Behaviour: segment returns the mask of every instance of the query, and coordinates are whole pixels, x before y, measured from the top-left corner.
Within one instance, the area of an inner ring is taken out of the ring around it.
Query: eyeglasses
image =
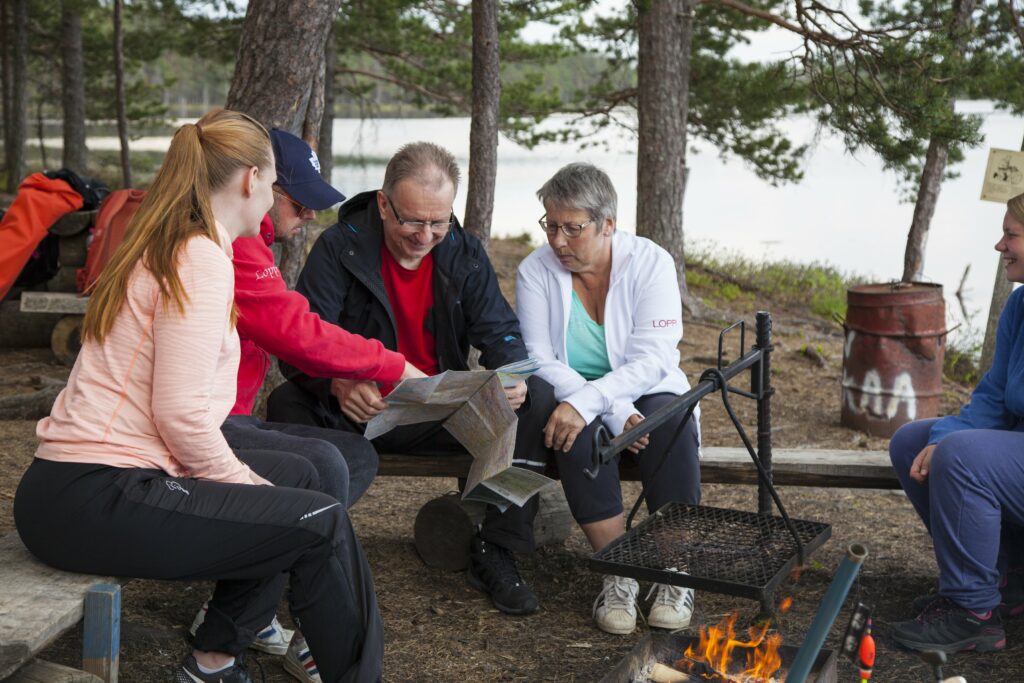
[[[548,221],[545,213],[537,222],[549,237],[554,237],[560,230],[567,238],[577,238],[588,225],[596,222],[593,218],[583,223],[570,223],[560,224]]]
[[[296,208],[298,215],[302,215],[304,213],[308,211],[312,211],[316,214],[316,210],[308,208],[296,201],[286,194],[273,189],[274,194],[276,194],[292,204]]]
[[[399,225],[417,231],[427,228],[436,236],[443,236],[450,230],[454,223],[455,218],[453,213],[451,213],[449,219],[445,221],[433,221],[405,220],[401,218],[394,206],[393,202],[386,193],[384,195],[388,203],[390,209]]]

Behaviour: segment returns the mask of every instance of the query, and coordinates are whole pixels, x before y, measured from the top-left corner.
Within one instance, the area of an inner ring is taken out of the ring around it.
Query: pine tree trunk
[[[127,123],[124,66],[123,36],[122,21],[124,4],[122,0],[114,0],[114,54],[117,126],[121,150],[120,154],[123,180],[123,187],[128,188],[132,187],[132,177]]]
[[[472,0],[473,51],[472,68],[472,114],[470,136],[470,154],[465,221],[466,229],[480,239],[486,247],[490,235],[493,211],[497,160],[498,126],[501,88],[500,81],[500,61],[498,35],[498,0]]]
[[[921,279],[924,265],[924,254],[931,220],[933,216],[939,195],[948,159],[948,144],[934,136],[930,141],[922,173],[912,221],[907,240],[902,281],[911,282]]]
[[[62,59],[63,158],[62,166],[81,174],[87,173],[87,158],[85,114],[84,62],[81,13],[76,0],[64,0],[62,7],[61,53]]]
[[[902,281],[909,282],[921,279],[924,267],[924,252],[927,241],[928,233],[939,195],[948,159],[949,148],[948,141],[943,138],[933,135],[930,141],[921,178],[912,221],[907,240]],[[953,16],[950,26],[950,36],[954,42],[957,58],[964,53],[970,27],[971,17],[975,4],[975,0],[958,0],[953,3]],[[956,102],[951,97],[947,106],[951,112]]]
[[[325,45],[341,0],[254,0],[249,3],[243,25],[237,60],[226,107],[248,113],[269,128],[276,127],[301,136],[316,150],[323,108]],[[279,266],[286,284],[293,288],[304,261],[305,230],[284,244]]]
[[[9,148],[9,137],[11,129],[11,119],[13,103],[13,68],[12,41],[10,37],[11,11],[12,0],[0,0],[0,107],[2,107],[2,120],[4,149]],[[4,182],[6,188],[6,151],[3,160],[5,173]]]
[[[334,87],[336,54],[333,27],[328,36],[325,53],[324,88],[324,103],[317,146],[317,152],[321,167],[321,177],[330,184],[333,168],[333,134],[335,91]],[[346,188],[342,188],[343,193]]]
[[[683,200],[687,179],[685,160],[689,98],[690,52],[692,42],[694,0],[644,0],[640,3],[639,26],[638,106],[637,234],[651,239],[668,251],[675,260],[683,305],[693,314],[700,304],[690,295],[686,286],[683,233]]]
[[[237,62],[227,100],[227,107],[252,115],[269,128],[274,126],[301,136],[315,82],[322,77],[324,61],[324,47],[341,0],[254,0],[249,3],[243,25]],[[319,117],[316,122],[319,130]]]
[[[7,191],[14,193],[25,172],[24,148],[27,134],[27,96],[26,92],[27,68],[28,0],[12,0],[8,35],[11,46],[11,80],[10,113],[8,123],[9,128],[5,128],[5,164],[7,171]]]

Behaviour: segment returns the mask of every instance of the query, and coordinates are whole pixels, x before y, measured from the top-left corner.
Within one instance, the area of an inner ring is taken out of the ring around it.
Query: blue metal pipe
[[[859,544],[852,544],[841,562],[812,622],[808,632],[785,678],[785,683],[804,683],[821,648],[845,601],[846,597],[863,562],[868,555],[867,549]]]

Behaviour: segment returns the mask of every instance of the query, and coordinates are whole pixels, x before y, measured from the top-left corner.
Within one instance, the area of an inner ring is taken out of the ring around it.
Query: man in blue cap
[[[335,325],[323,322],[300,293],[287,289],[270,247],[274,242],[293,238],[319,212],[343,201],[346,197],[321,178],[318,156],[304,140],[279,129],[270,130],[277,171],[274,205],[261,223],[260,236],[235,239],[232,245],[235,276],[235,302],[238,312],[237,328],[241,341],[236,403],[221,430],[232,450],[256,449],[296,453],[312,461],[318,472],[322,490],[349,508],[366,491],[376,474],[378,459],[373,446],[360,435],[324,428],[262,421],[251,414],[273,355],[315,377],[396,382],[406,378],[425,376],[398,353],[389,350],[379,341],[352,334]],[[305,644],[299,638],[288,648],[293,635],[275,619],[256,638],[252,647],[273,654],[286,654],[285,667],[296,679],[318,683],[320,679]],[[205,617],[205,605],[192,626],[193,634]],[[280,578],[282,594],[287,576],[283,573]]]

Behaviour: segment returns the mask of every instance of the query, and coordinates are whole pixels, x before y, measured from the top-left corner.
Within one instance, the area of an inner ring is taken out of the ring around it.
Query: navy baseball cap
[[[305,141],[285,131],[273,128],[270,133],[276,165],[277,183],[283,189],[298,203],[313,210],[324,210],[344,201],[346,197],[340,192],[322,179],[320,175],[320,164],[316,154]]]

